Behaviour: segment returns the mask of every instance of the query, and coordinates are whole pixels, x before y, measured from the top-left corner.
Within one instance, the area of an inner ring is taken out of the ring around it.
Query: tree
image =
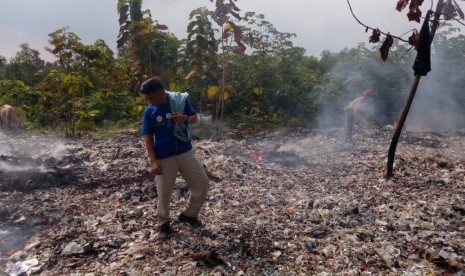
[[[41,59],[39,51],[31,48],[26,42],[20,45],[21,50],[12,58],[5,71],[5,78],[13,80],[21,80],[27,85],[33,85],[37,83],[41,80],[41,76],[36,74],[38,71],[43,69],[45,64],[44,60]]]
[[[289,88],[293,91],[293,86],[279,92],[279,96],[272,94],[274,90],[282,84],[287,84],[289,80],[280,78],[280,74],[288,78],[295,79],[289,73],[295,70],[299,59],[303,59],[305,51],[301,48],[294,47],[290,39],[296,36],[294,33],[281,32],[276,29],[273,24],[266,20],[264,15],[253,12],[246,12],[243,19],[246,23],[243,29],[244,35],[244,43],[252,50],[251,54],[255,60],[256,71],[252,73],[255,90],[253,97],[252,108],[258,114],[262,113],[264,119],[269,116],[270,111],[269,107],[275,106],[275,96],[285,99],[283,103],[286,110],[290,111],[289,102],[285,95],[288,93],[292,93]],[[306,78],[303,74],[298,76]],[[280,65],[286,67],[279,68]]]
[[[226,59],[227,49],[234,53],[241,54],[245,52],[246,48],[242,41],[242,28],[234,23],[231,16],[238,20],[242,20],[238,13],[240,10],[236,5],[237,0],[228,0],[227,2],[224,0],[210,0],[211,2],[215,2],[216,10],[215,8],[213,19],[221,28],[221,47],[222,53],[221,57],[222,73],[220,85],[220,96],[218,99],[216,106],[216,118],[223,119],[224,111],[224,106],[227,94],[226,89],[226,81],[227,73],[230,68],[227,68],[228,64]],[[236,45],[234,46],[230,45],[226,46],[225,43],[230,36]]]
[[[49,42],[53,47],[53,49],[46,47],[45,49],[49,52],[53,54],[58,60],[57,62],[64,72],[70,74],[72,70],[71,66],[76,57],[75,54],[80,51],[83,47],[83,45],[80,41],[80,39],[74,32],[68,31],[68,27],[63,27],[49,34]]]
[[[77,126],[89,129],[105,120],[113,121],[129,117],[129,109],[127,87],[124,80],[126,77],[117,63],[114,57],[114,53],[103,40],[99,39],[92,45],[84,45],[76,50],[76,58],[73,64],[73,70],[88,79],[91,84],[90,89],[88,89],[81,94],[77,103],[76,110],[78,115]]]
[[[172,40],[173,36],[163,33],[169,28],[165,25],[159,24],[158,21],[154,21],[151,17],[150,10],[142,10],[142,0],[118,0],[117,9],[120,16],[119,20],[120,28],[117,44],[118,49],[122,48],[127,44],[126,50],[130,53],[130,57],[137,63],[128,69],[137,74],[135,82],[139,82],[144,75],[152,76],[155,72],[154,67],[153,59],[157,57],[160,61],[164,53],[160,51],[166,48],[165,45],[169,45]],[[175,58],[176,50],[175,52],[171,46],[170,53],[174,53]],[[162,66],[166,64],[161,64],[157,73],[160,73]],[[176,43],[170,45],[174,45],[177,50]],[[171,61],[176,59],[169,59]]]
[[[114,57],[114,53],[103,40],[97,40],[93,45],[85,45],[81,43],[79,37],[74,33],[63,28],[49,34],[52,47],[47,49],[57,57],[57,67],[50,71],[38,87],[42,92],[42,97],[36,109],[49,112],[38,113],[35,120],[40,124],[48,120],[57,126],[63,125],[66,133],[74,134],[76,130],[92,130],[96,124],[105,120],[116,120],[129,117],[131,112],[128,98],[126,76],[119,66]]]
[[[203,107],[205,87],[218,84],[217,73],[218,68],[217,59],[217,54],[218,48],[212,24],[210,20],[213,15],[212,12],[205,8],[199,8],[192,11],[189,19],[192,20],[187,27],[188,36],[186,46],[186,55],[188,59],[188,64],[190,68],[190,72],[187,74],[186,79],[192,79],[200,93],[200,111],[202,114]]]
[[[462,20],[464,20],[464,13],[455,1],[447,0],[438,0],[435,10],[428,10],[427,12],[420,32],[415,30],[410,38],[407,40],[394,36],[389,33],[385,33],[378,29],[365,25],[354,15],[349,0],[347,0],[350,9],[355,19],[368,30],[372,29],[372,34],[370,37],[370,42],[379,42],[381,33],[387,36],[380,48],[380,53],[383,61],[387,60],[390,48],[393,44],[395,38],[410,44],[417,50],[417,54],[415,62],[413,66],[415,78],[405,105],[403,109],[396,128],[392,138],[388,153],[387,168],[386,177],[393,177],[393,166],[396,148],[402,130],[422,76],[426,76],[431,69],[430,62],[430,56],[431,46],[436,32],[440,25],[440,21],[457,20],[458,16]],[[420,24],[422,13],[420,7],[423,1],[412,0],[409,5],[409,0],[398,0],[396,8],[400,12],[408,6],[409,13],[407,15],[409,21],[416,21]]]
[[[258,15],[252,12],[246,12],[243,18],[243,43],[250,49],[249,53],[241,54],[229,53],[228,58],[231,69],[226,71],[228,81],[235,89],[238,97],[231,97],[226,103],[225,112],[232,114],[231,118],[245,127],[267,127],[268,123],[296,126],[312,125],[316,116],[315,94],[313,92],[314,86],[320,82],[320,76],[318,69],[318,60],[314,57],[305,56],[304,49],[294,46],[291,40],[295,35],[290,33],[280,32],[262,15]]]
[[[27,108],[26,102],[29,102],[30,98],[35,98],[34,92],[21,80],[0,80],[0,97],[3,103],[7,103],[22,109]]]

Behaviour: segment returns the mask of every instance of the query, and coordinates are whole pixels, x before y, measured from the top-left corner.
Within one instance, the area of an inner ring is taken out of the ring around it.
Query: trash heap
[[[387,150],[393,130],[356,129],[353,144],[345,143],[341,129],[281,131],[262,133],[249,137],[194,141],[194,147],[210,178],[208,198],[200,218],[207,227],[195,230],[175,219],[186,203],[189,193],[182,178],[178,178],[171,205],[174,234],[170,240],[155,241],[157,196],[153,178],[148,171],[148,162],[142,138],[135,132],[121,133],[113,137],[85,137],[64,140],[50,137],[0,137],[2,144],[13,145],[0,156],[2,160],[18,165],[28,160],[35,164],[18,171],[1,170],[0,194],[0,274],[16,275],[225,275],[354,275],[358,273],[428,275],[465,272],[465,160],[463,156],[465,136],[460,132],[438,133],[404,132],[398,147],[395,166],[395,178],[384,179]],[[59,157],[51,153],[57,143],[65,146]],[[43,152],[35,151],[28,147],[33,143]]]

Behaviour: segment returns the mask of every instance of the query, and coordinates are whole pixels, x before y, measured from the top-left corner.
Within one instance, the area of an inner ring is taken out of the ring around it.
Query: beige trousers
[[[208,178],[202,165],[194,154],[193,150],[189,150],[188,152],[163,159],[158,160],[161,165],[163,175],[156,175],[156,186],[158,195],[157,212],[157,218],[159,226],[169,221],[170,221],[170,202],[172,193],[175,186],[176,176],[177,178],[178,171],[184,179],[190,191],[190,196],[186,207],[183,213],[189,217],[197,218],[201,208],[205,201],[209,183],[208,182]]]

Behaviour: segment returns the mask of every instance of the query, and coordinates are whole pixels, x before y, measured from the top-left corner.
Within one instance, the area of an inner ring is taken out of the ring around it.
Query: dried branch
[[[460,19],[455,19],[456,22],[463,26],[465,26],[465,23],[459,20]]]
[[[370,29],[374,31],[377,31],[382,34],[387,36],[390,33],[387,33],[383,32],[376,28],[371,27],[361,22],[355,15],[353,11],[349,0],[347,0],[347,2],[349,6],[350,11],[352,15],[359,24],[363,26],[367,29]],[[389,35],[393,38],[395,38],[401,41],[408,43],[408,40],[406,40],[400,37],[392,35]]]

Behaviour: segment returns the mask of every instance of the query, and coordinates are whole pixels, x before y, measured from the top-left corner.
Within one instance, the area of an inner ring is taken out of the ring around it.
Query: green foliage
[[[16,80],[21,80],[27,85],[33,85],[37,84],[40,80],[42,76],[36,73],[44,68],[45,64],[44,60],[41,59],[38,51],[30,48],[28,44],[25,43],[20,45],[21,50],[13,57],[8,65],[5,69],[4,76],[5,74],[5,79]]]
[[[162,76],[169,84],[168,90],[189,92],[191,100],[200,112],[210,114],[221,109],[233,131],[250,132],[273,127],[288,126],[290,130],[300,126],[312,127],[318,123],[325,125],[340,125],[343,120],[343,106],[369,87],[374,91],[380,112],[378,120],[392,122],[396,117],[412,77],[411,66],[414,56],[405,46],[393,43],[387,63],[380,62],[378,48],[367,48],[363,43],[353,49],[345,49],[337,53],[324,50],[319,58],[306,55],[304,49],[294,46],[292,40],[295,34],[278,31],[263,15],[247,12],[242,19],[231,1],[216,1],[216,11],[199,8],[191,11],[187,39],[182,42],[151,17],[150,10],[142,10],[142,0],[118,0],[120,33],[117,57],[103,39],[85,46],[77,35],[66,28],[61,28],[50,34],[50,51],[57,59],[53,64],[44,64],[37,51],[24,44],[10,63],[0,56],[0,103],[8,103],[16,107],[20,117],[28,127],[62,129],[71,133],[110,129],[120,126],[138,127],[147,102],[137,93],[143,78],[152,75]],[[456,74],[465,64],[465,35],[454,35],[454,29],[437,34],[433,49],[438,61],[434,68],[448,68],[438,75],[449,84],[451,97],[463,107],[465,103],[462,88],[465,84],[460,74]],[[193,131],[198,137],[208,137],[217,131],[213,125],[205,124]],[[241,42],[249,48],[247,52],[237,51],[238,26],[231,19],[240,19]],[[209,99],[204,97],[210,86],[218,87],[217,94]],[[213,22],[220,23],[221,33],[213,27]],[[226,92],[229,98],[223,101],[221,92]]]
[[[265,120],[261,117],[255,116],[249,114],[241,113],[234,113],[228,117],[230,128],[229,133],[233,135],[243,136],[249,134],[284,126],[280,122],[280,115],[275,113],[270,120]]]
[[[114,121],[124,120],[135,121],[139,121],[143,110],[144,103],[137,96],[141,82],[148,77],[155,75],[159,76],[170,82],[176,78],[179,48],[181,43],[173,34],[167,32],[168,27],[158,23],[158,21],[152,19],[150,10],[142,10],[142,0],[118,0],[117,7],[120,29],[117,45],[119,58],[116,62],[117,71],[113,71],[113,76],[117,75],[117,81],[119,81],[119,88],[109,84],[105,87],[100,88],[109,91],[107,100],[113,103],[111,108],[105,104],[98,109],[102,111],[99,122],[103,122],[104,118]]]
[[[27,109],[27,106],[22,103],[27,102],[34,101],[37,97],[37,93],[29,88],[23,81],[19,80],[0,80],[0,98],[1,100],[0,104],[9,104],[17,108],[22,109]]]
[[[255,15],[255,13],[246,13],[247,26],[245,30],[245,41],[252,49],[252,53],[248,55],[230,55],[232,69],[231,82],[237,91],[237,96],[226,102],[226,113],[237,119],[245,118],[255,126],[257,121],[263,126],[269,123],[275,125],[296,125],[309,126],[313,124],[316,117],[315,98],[313,91],[314,86],[320,82],[320,75],[318,69],[318,60],[313,57],[306,57],[303,48],[294,47],[290,39],[295,35],[287,33],[281,33],[270,23],[266,21],[263,15]],[[254,91],[261,91],[255,94]]]
[[[194,10],[190,14],[190,22],[187,28],[188,35],[186,45],[186,57],[188,61],[189,72],[185,78],[191,81],[195,93],[193,93],[199,101],[200,111],[203,112],[205,88],[209,85],[218,83],[217,76],[218,71],[217,56],[218,48],[213,27],[211,21],[213,13],[205,8],[199,8]]]
[[[250,46],[253,50],[253,55],[262,55],[273,54],[283,50],[288,49],[293,47],[291,40],[297,34],[284,32],[279,32],[269,21],[265,20],[265,16],[262,14],[257,14],[254,12],[247,12],[243,18],[247,23],[243,30],[246,35],[244,35],[244,43]]]
[[[213,29],[210,19],[213,13],[204,8],[199,8],[190,12],[190,21],[195,17],[195,20],[190,22],[187,28],[188,36],[186,46],[186,55],[188,59],[191,70],[187,76],[187,78],[193,78],[199,80],[200,83],[203,77],[209,83],[217,83],[217,57],[216,55],[218,48]]]
[[[215,129],[213,125],[209,124],[201,123],[196,123],[199,125],[195,128],[191,129],[191,131],[192,137],[200,139],[207,139],[215,135]]]
[[[171,80],[175,77],[178,65],[179,54],[179,50],[181,43],[173,34],[157,30],[156,29],[152,36],[152,44],[150,49],[151,53],[151,68],[149,75],[156,75],[161,77],[166,80]]]
[[[82,111],[83,110],[79,110],[75,112],[78,117],[78,119],[75,124],[75,127],[77,131],[82,131],[86,132],[95,130],[97,128],[93,119],[95,116],[101,112],[98,110],[92,110],[88,112]]]
[[[49,50],[57,56],[59,66],[48,71],[43,79],[36,87],[40,92],[36,100],[30,103],[31,107],[30,118],[33,124],[39,127],[48,126],[54,128],[64,128],[65,132],[69,131],[73,134],[76,130],[83,131],[91,131],[97,124],[102,124],[104,120],[124,120],[131,117],[131,107],[128,103],[132,97],[127,90],[128,86],[124,75],[114,57],[113,53],[103,40],[98,40],[92,45],[85,45],[81,43],[77,35],[64,28],[50,34],[52,46]]]
[[[165,31],[169,28],[159,23],[151,17],[150,10],[142,10],[142,0],[118,0],[117,8],[119,15],[120,32],[117,42],[117,48],[127,52],[126,57],[130,59],[130,64],[127,68],[134,77],[133,81],[140,82],[146,76],[158,75],[167,78],[173,78],[176,71],[174,66],[177,59],[177,51],[180,43],[175,36]]]
[[[71,64],[75,59],[74,55],[82,49],[83,45],[80,41],[80,38],[73,32],[68,31],[68,28],[61,28],[49,34],[49,42],[54,48],[46,48],[47,52],[48,51],[57,57],[59,63],[65,72],[70,73],[72,69]]]

